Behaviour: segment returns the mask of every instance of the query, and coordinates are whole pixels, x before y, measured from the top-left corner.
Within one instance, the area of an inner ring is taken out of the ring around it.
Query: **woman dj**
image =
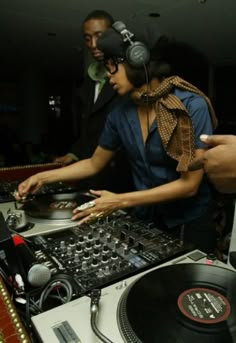
[[[113,157],[118,150],[123,150],[127,156],[132,169],[134,182],[137,190],[133,192],[116,194],[103,190],[90,190],[97,198],[88,205],[75,209],[72,219],[78,220],[82,223],[107,215],[116,210],[132,208],[137,216],[146,219],[156,221],[161,229],[173,232],[180,228],[185,240],[193,243],[196,247],[206,251],[212,251],[216,244],[216,233],[211,212],[211,197],[210,190],[202,169],[195,171],[188,171],[188,166],[194,157],[200,157],[206,148],[199,138],[201,134],[212,134],[216,121],[214,111],[208,98],[196,87],[174,74],[172,67],[165,55],[166,51],[170,51],[168,39],[160,34],[152,22],[147,22],[142,26],[134,20],[132,24],[126,26],[123,22],[116,22],[113,27],[105,31],[97,41],[98,48],[104,52],[107,74],[110,83],[120,96],[130,94],[130,100],[111,112],[107,120],[97,148],[91,158],[83,160],[66,167],[36,174],[21,183],[18,188],[19,198],[30,192],[36,192],[43,184],[59,181],[79,180],[97,174]]]

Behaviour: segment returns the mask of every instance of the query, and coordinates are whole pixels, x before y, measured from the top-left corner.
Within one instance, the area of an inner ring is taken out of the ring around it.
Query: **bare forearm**
[[[67,181],[80,180],[85,178],[90,177],[96,174],[106,165],[113,155],[113,151],[108,151],[98,147],[92,157],[88,159],[83,160],[62,168],[52,170],[39,173],[30,177],[21,183],[18,187],[18,194],[19,198],[29,193],[34,193],[38,191],[42,185],[55,182],[62,181]]]
[[[93,164],[91,159],[87,159],[73,164],[69,166],[39,173],[32,176],[27,179],[18,185],[18,193],[17,197],[21,198],[23,196],[29,193],[34,193],[38,191],[43,185],[50,183],[61,181],[79,180],[93,175],[97,172]]]
[[[196,192],[198,188],[198,185],[194,185],[186,183],[186,181],[181,179],[150,189],[128,193],[118,194],[120,200],[121,208],[125,208],[143,205],[157,204],[160,203],[172,201],[179,199],[187,198],[193,196]]]
[[[38,176],[42,184],[44,184],[61,181],[70,181],[83,179],[92,176],[97,173],[97,171],[94,166],[91,159],[88,159],[77,162],[65,167],[39,173]]]

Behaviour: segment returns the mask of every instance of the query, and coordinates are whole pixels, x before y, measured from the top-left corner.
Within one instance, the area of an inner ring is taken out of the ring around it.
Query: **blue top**
[[[143,190],[152,188],[175,180],[179,178],[180,174],[176,172],[177,162],[167,155],[162,145],[157,128],[157,123],[155,119],[151,126],[144,146],[137,111],[137,105],[130,101],[124,104],[110,113],[107,118],[105,126],[99,141],[99,145],[105,149],[113,151],[120,149],[124,150],[130,162],[135,185],[137,190]],[[196,195],[190,198],[184,199],[179,199],[171,202],[160,204],[140,207],[136,209],[136,213],[145,219],[162,221],[166,226],[171,227],[182,224],[199,217],[206,210],[210,200],[210,192],[205,177],[204,177]],[[200,141],[199,136],[202,134],[212,134],[212,126],[207,104],[204,99],[197,94],[175,88],[173,92],[182,102],[186,108],[192,121],[194,131],[195,143],[195,149],[207,147]]]

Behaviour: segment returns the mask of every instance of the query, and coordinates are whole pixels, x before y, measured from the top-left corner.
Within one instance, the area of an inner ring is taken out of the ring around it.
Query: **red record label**
[[[207,324],[213,324],[221,322],[225,320],[229,317],[231,310],[230,304],[228,300],[223,295],[216,291],[210,289],[204,288],[191,288],[193,289],[188,289],[180,294],[178,298],[178,307],[184,316],[196,322]]]

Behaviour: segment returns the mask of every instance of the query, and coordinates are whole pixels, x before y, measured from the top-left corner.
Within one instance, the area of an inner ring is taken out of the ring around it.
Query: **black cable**
[[[150,88],[149,85],[149,80],[147,68],[145,64],[143,65],[144,69],[146,82],[146,94],[147,92],[146,103],[147,119],[147,135],[149,131],[150,122],[149,113],[149,101],[148,96]]]
[[[96,321],[99,309],[99,302],[101,294],[101,290],[99,289],[93,289],[89,296],[91,297],[90,314],[91,314],[90,321],[91,326],[92,330],[97,337],[104,343],[113,343],[110,339],[105,336],[98,328],[96,324]]]
[[[68,280],[60,278],[56,278],[58,279],[53,279],[52,281],[48,283],[41,294],[38,305],[41,310],[43,311],[43,306],[46,300],[50,295],[51,297],[51,292],[57,288],[62,289],[66,292],[66,296],[64,297],[59,294],[58,297],[58,299],[60,299],[62,304],[69,302],[72,298],[73,294],[73,289],[71,284]]]
[[[26,320],[28,324],[28,326],[30,326],[30,322],[32,314],[38,314],[42,312],[42,311],[36,303],[33,306],[35,311],[36,310],[38,310],[33,312],[35,313],[32,313],[33,308],[32,307],[30,303],[33,297],[35,296],[39,296],[37,295],[41,294],[42,288],[38,288],[36,289],[31,290],[33,291],[28,292],[25,294],[26,298],[26,303],[25,312]],[[37,306],[37,309],[36,308]]]

